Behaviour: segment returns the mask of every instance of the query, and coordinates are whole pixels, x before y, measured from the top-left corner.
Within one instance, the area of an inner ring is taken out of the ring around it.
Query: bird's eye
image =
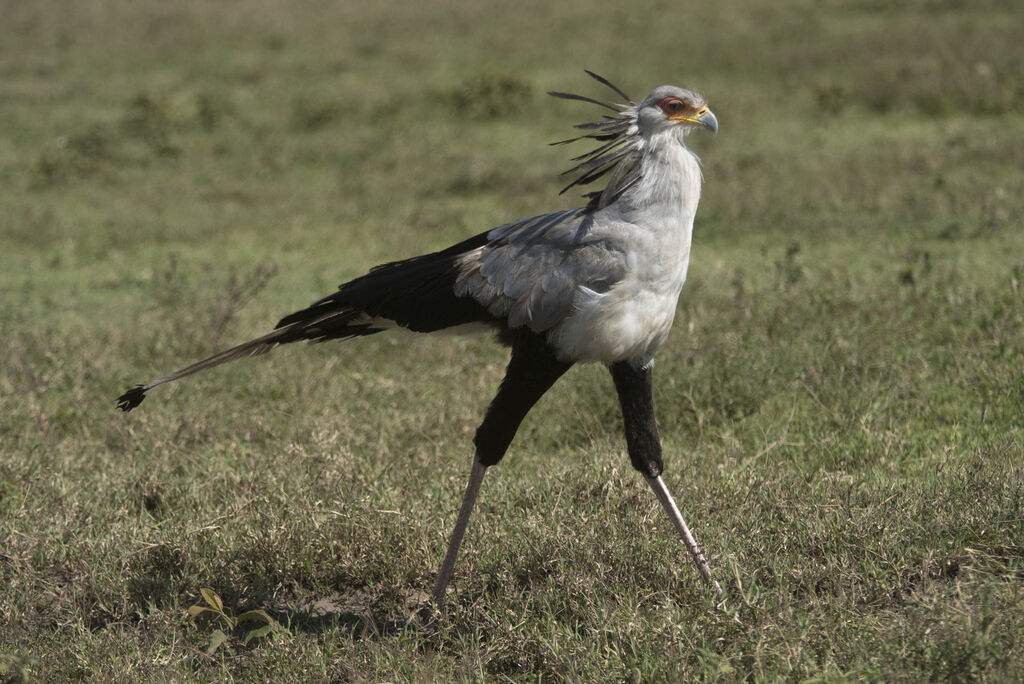
[[[668,115],[677,114],[688,109],[688,105],[680,99],[673,97],[666,97],[658,102],[658,106]]]

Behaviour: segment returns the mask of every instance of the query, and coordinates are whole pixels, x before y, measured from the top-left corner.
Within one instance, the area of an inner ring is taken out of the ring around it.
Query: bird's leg
[[[474,505],[487,468],[474,457],[470,478],[463,499],[455,526],[450,539],[448,548],[440,570],[436,579],[433,591],[433,599],[436,606],[441,607],[447,586],[450,581],[460,546]]]
[[[623,415],[625,432],[629,456],[634,467],[643,474],[677,529],[703,577],[720,597],[722,591],[719,584],[712,576],[706,558],[694,539],[679,510],[660,476],[663,470],[662,450],[653,407],[652,377],[650,362],[644,358],[635,360],[616,362],[609,366],[618,394]]]
[[[464,534],[483,479],[487,469],[501,460],[525,416],[541,397],[572,364],[560,362],[542,338],[531,332],[519,331],[512,340],[512,355],[499,391],[490,405],[474,439],[476,451],[469,481],[441,569],[436,580],[433,592],[434,605],[439,609],[442,605]]]
[[[708,563],[704,554],[698,545],[681,514],[675,502],[661,478],[658,476],[653,478],[646,478],[652,489],[671,519],[704,579],[715,591],[716,596],[722,596],[722,590],[718,582],[713,577]]]

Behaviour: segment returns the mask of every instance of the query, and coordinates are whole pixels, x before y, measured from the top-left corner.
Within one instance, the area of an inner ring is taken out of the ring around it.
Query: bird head
[[[698,127],[706,128],[717,134],[718,124],[716,117],[707,106],[705,98],[698,93],[687,89],[669,85],[664,85],[656,88],[636,106],[637,124],[642,135],[647,135],[666,130],[674,130],[684,135]]]
[[[606,115],[599,120],[575,125],[577,129],[584,131],[581,135],[554,143],[560,145],[583,140],[598,141],[599,147],[571,159],[577,164],[562,174],[577,176],[562,190],[563,194],[572,187],[587,185],[603,177],[609,178],[605,188],[584,194],[589,201],[586,210],[599,209],[614,201],[640,179],[640,159],[652,138],[666,132],[678,136],[679,141],[697,127],[706,128],[717,134],[718,122],[702,95],[688,89],[667,85],[658,87],[638,103],[606,79],[588,70],[586,73],[624,99],[625,103],[613,104],[585,96],[560,92],[548,92],[554,97],[585,102],[603,107],[614,112],[615,116]]]

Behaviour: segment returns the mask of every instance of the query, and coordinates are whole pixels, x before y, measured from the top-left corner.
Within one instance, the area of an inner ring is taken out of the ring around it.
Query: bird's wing
[[[471,297],[512,328],[527,327],[536,332],[548,331],[569,316],[579,296],[586,291],[601,293],[610,289],[626,272],[627,257],[624,251],[594,230],[595,214],[576,209],[538,216],[497,227],[489,232],[487,243],[462,256],[455,288],[456,295]]]
[[[494,317],[472,297],[456,297],[454,292],[461,261],[465,255],[488,243],[488,233],[482,233],[441,251],[380,265],[370,270],[367,274],[340,285],[338,290],[307,307],[282,319],[277,325],[286,342],[302,339],[323,341],[373,334],[395,325],[419,332],[431,332],[473,323],[495,323]]]

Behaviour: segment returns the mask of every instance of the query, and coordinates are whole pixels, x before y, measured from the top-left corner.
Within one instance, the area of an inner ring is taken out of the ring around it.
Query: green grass
[[[1024,678],[1024,93],[1019,8],[998,2],[702,3],[433,3],[107,2],[3,2],[0,40],[0,625],[0,679],[129,681],[738,680],[1016,681]],[[655,500],[627,462],[611,381],[602,367],[577,367],[561,380],[527,420],[504,463],[489,473],[456,572],[453,598],[434,630],[410,621],[432,584],[469,470],[472,433],[502,374],[507,353],[487,338],[381,336],[342,344],[287,348],[162,389],[130,416],[113,409],[122,389],[253,335],[376,263],[438,248],[512,218],[573,205],[575,197],[556,197],[567,149],[547,147],[594,110],[543,96],[551,88],[605,96],[581,69],[602,72],[637,98],[665,81],[702,89],[722,124],[719,137],[693,135],[707,178],[691,268],[672,335],[656,361],[656,398],[668,465],[665,476],[728,594],[716,607]],[[206,586],[223,598],[228,617],[265,609],[288,631],[244,642],[248,625],[207,653],[224,620],[188,616]]]

